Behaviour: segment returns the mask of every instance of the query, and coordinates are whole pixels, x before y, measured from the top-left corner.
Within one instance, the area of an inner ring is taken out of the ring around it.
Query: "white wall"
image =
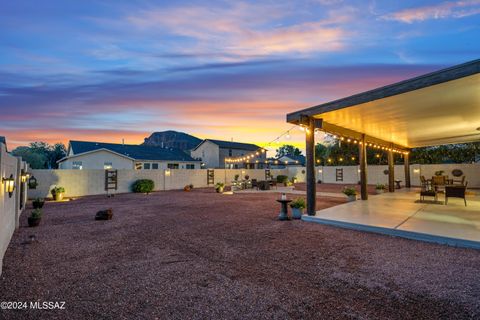
[[[19,218],[25,204],[25,198],[21,199],[20,196],[21,181],[20,176],[21,169],[26,167],[25,163],[19,158],[14,157],[7,153],[5,145],[0,142],[0,274],[1,274],[3,259],[4,255],[14,231],[19,226]],[[5,191],[5,186],[1,179],[10,177],[10,174],[14,176],[16,189],[10,198],[9,194]],[[20,207],[20,201],[22,201],[22,210]]]
[[[72,157],[67,159],[59,164],[60,169],[72,169],[73,161],[82,161],[82,169],[104,169],[105,162],[111,162],[114,169],[133,169],[134,161],[125,157],[123,157],[114,153],[103,150],[98,150],[98,151]]]
[[[67,197],[74,197],[99,194],[106,194],[105,187],[105,170],[31,170],[38,183],[37,189],[29,189],[29,198],[44,197],[51,197],[50,190],[57,186],[61,186],[65,188]],[[123,193],[131,191],[131,186],[137,179],[150,179],[154,181],[156,191],[167,190],[182,189],[185,185],[192,184],[196,187],[207,187],[207,169],[167,169],[165,170],[118,170],[118,187],[117,191],[109,191],[113,193]],[[240,174],[241,179],[248,175],[250,179],[265,180],[265,170],[259,169],[214,169],[214,183],[221,182],[230,185],[236,174]],[[287,170],[271,170],[271,174],[274,176],[281,174],[288,174]]]

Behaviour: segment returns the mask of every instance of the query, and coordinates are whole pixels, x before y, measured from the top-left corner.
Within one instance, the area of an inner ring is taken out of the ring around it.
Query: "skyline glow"
[[[6,136],[10,148],[34,141],[61,142],[66,143],[70,140],[90,140],[118,143],[124,138],[127,143],[140,143],[154,131],[178,130],[203,138],[222,139],[256,143],[262,146],[292,126],[285,122],[286,113],[405,79],[448,66],[480,58],[480,0],[454,1],[404,1],[400,3],[330,0],[312,0],[299,2],[178,1],[174,3],[143,1],[84,1],[67,4],[63,1],[44,1],[41,6],[32,1],[4,3],[0,12],[0,135]],[[286,142],[304,147],[304,136],[298,131]]]

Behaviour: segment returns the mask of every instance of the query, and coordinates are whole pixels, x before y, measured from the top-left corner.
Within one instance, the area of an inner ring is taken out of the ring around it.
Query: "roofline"
[[[131,160],[133,161],[137,160],[133,158],[116,152],[106,148],[100,148],[98,149],[92,150],[81,153],[76,154],[69,156],[67,156],[57,161],[56,163],[59,163],[64,161],[68,159],[84,155],[97,152],[100,151],[106,151],[120,156]]]
[[[479,59],[450,67],[402,81],[346,97],[297,111],[287,114],[286,118],[287,122],[297,124],[299,123],[301,116],[312,116],[353,106],[385,98],[417,90],[446,82],[451,81],[470,76],[480,73],[480,59]]]
[[[160,160],[140,159],[134,159],[135,162],[141,161],[142,162],[146,161],[153,162],[166,162],[170,161],[179,162],[190,162],[188,163],[195,162],[201,162],[201,160],[196,160],[192,158],[194,160],[178,160],[172,159],[164,160]]]

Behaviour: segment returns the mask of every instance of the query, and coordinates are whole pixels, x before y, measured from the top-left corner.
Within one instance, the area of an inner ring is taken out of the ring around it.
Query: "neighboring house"
[[[208,139],[204,140],[196,147],[191,152],[191,156],[196,159],[200,159],[202,162],[202,166],[208,168],[232,168],[245,168],[249,169],[260,168],[265,168],[266,152],[261,152],[262,148],[254,144]],[[256,155],[252,158],[238,163],[226,163],[226,159],[237,158],[244,156],[251,155]]]
[[[66,157],[58,161],[59,169],[135,169],[139,170],[176,169],[200,169],[200,161],[194,159],[184,152],[178,149],[157,147],[158,146],[132,145],[80,141],[70,141]]]
[[[273,169],[282,169],[288,167],[300,167],[305,166],[306,159],[305,156],[301,155],[296,156],[290,155],[284,155],[284,156],[277,158],[270,158],[268,159],[269,167]]]

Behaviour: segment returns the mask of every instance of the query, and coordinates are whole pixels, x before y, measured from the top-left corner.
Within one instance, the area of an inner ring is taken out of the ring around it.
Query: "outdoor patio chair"
[[[254,188],[258,190],[259,189],[259,185],[257,179],[252,179],[251,181],[251,185],[252,189]]]
[[[463,185],[465,184],[466,176],[462,176],[460,180],[456,180],[454,179],[452,180],[452,184],[456,185],[455,184]]]
[[[421,186],[422,186],[422,190],[430,190],[432,189],[431,180],[426,179],[424,176],[420,176]]]
[[[466,182],[465,185],[456,185],[446,186],[445,189],[445,205],[447,205],[449,196],[450,197],[463,198],[464,200],[465,206],[467,206],[466,197],[466,191],[468,182]]]

